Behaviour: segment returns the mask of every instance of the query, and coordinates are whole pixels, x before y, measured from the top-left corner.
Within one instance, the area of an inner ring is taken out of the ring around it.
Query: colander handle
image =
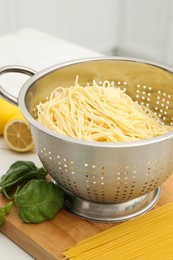
[[[37,72],[32,69],[26,67],[15,65],[7,65],[9,66],[4,66],[0,68],[0,76],[7,73],[20,73],[30,76],[32,76],[36,74],[36,73]],[[17,106],[18,106],[18,98],[14,96],[9,93],[0,85],[0,96],[7,101]]]

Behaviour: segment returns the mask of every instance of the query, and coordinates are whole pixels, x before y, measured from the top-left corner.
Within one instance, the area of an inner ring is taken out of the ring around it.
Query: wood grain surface
[[[77,242],[104,230],[109,228],[114,225],[117,225],[117,223],[107,223],[90,221],[82,219],[67,211],[62,209],[53,220],[44,222],[39,224],[23,224],[18,215],[17,208],[13,207],[10,213],[6,216],[3,224],[0,228],[0,231],[34,258],[35,259],[42,260],[63,259],[63,250],[68,247],[73,245]],[[161,196],[155,208],[163,205],[169,202],[173,201],[173,174],[162,184]],[[7,203],[6,199],[0,194],[0,207]]]

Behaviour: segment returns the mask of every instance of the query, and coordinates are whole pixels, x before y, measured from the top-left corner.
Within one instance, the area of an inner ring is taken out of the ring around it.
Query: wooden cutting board
[[[66,210],[62,209],[53,220],[44,222],[39,224],[26,224],[22,223],[18,216],[16,207],[13,207],[12,211],[6,216],[3,224],[0,228],[0,231],[15,243],[28,253],[34,258],[40,260],[45,259],[43,260],[62,259],[63,257],[63,250],[68,247],[73,245],[77,242],[88,237],[111,227],[112,226],[117,224],[88,221],[80,218],[71,213],[67,212]],[[161,196],[156,206],[155,207],[161,206],[169,202],[173,201],[173,173],[162,186]],[[0,206],[4,206],[7,202],[5,198],[0,194]]]

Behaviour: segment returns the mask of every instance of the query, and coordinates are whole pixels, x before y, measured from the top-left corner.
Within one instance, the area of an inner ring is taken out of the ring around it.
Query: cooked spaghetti
[[[57,87],[51,94],[49,99],[45,103],[40,102],[37,107],[38,111],[38,122],[50,129],[60,134],[84,140],[104,142],[125,142],[145,139],[158,136],[173,130],[172,126],[162,124],[159,118],[147,107],[134,102],[124,91],[110,85],[112,84],[107,80],[100,86],[94,80],[92,85],[81,86],[78,82],[78,77],[74,85],[75,86],[65,87]]]
[[[114,227],[108,229],[88,238],[78,242],[77,244],[64,251],[64,259],[73,260],[110,260],[114,259],[119,260],[145,259],[150,260],[156,259],[169,260],[173,259],[173,216],[173,202],[171,202],[150,212]]]

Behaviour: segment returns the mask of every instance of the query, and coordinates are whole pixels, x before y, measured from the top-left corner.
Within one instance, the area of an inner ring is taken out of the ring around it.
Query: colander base
[[[64,207],[69,211],[82,218],[88,219],[89,220],[107,222],[120,222],[128,220],[144,213],[148,211],[153,208],[159,199],[160,197],[161,188],[159,187],[157,188],[151,192],[145,195],[129,201],[121,203],[104,203],[96,202],[85,200],[71,194],[66,194],[65,197]]]

